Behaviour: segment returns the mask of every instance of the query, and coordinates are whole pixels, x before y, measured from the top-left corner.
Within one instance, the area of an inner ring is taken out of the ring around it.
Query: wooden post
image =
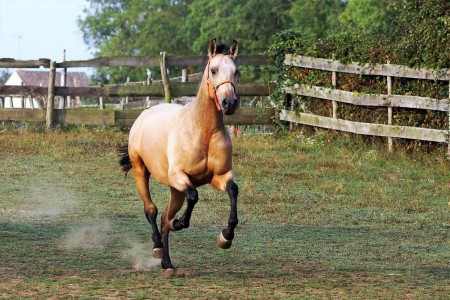
[[[387,92],[388,98],[391,94],[392,96],[392,78],[391,76],[387,76]],[[388,110],[388,125],[392,125],[392,120],[393,114],[392,107],[393,106],[389,105]],[[393,153],[393,141],[392,137],[388,137],[388,151],[389,153]],[[387,64],[390,64],[390,62],[388,59]]]
[[[188,81],[187,71],[188,70],[184,68],[183,70],[182,68],[182,75],[181,82],[184,83]]]
[[[152,73],[148,68],[147,71],[147,79],[146,84],[148,85],[152,84]],[[150,97],[148,96],[147,95],[146,100],[145,108],[149,108],[150,106]]]
[[[166,63],[166,54],[165,52],[161,52],[160,55],[160,67],[163,85],[164,86],[165,100],[166,103],[170,103],[171,102],[170,85],[169,76],[168,78]]]
[[[3,108],[4,106],[4,98],[2,97],[0,97],[0,108]]]
[[[333,100],[332,100],[332,115],[333,119],[337,119],[337,112],[338,106],[337,101]],[[335,90],[337,83],[337,76],[336,71],[332,71],[332,85]],[[333,60],[335,60],[335,54],[332,55]]]
[[[53,126],[54,118],[54,98],[55,76],[56,72],[55,65],[55,61],[51,61],[50,64],[49,76],[48,93],[47,103],[46,120],[46,125],[47,129],[49,129]]]
[[[60,83],[62,87],[66,87],[67,85],[67,68],[63,68],[61,75],[61,81]],[[60,98],[59,109],[60,109],[64,110],[66,105],[66,103],[65,105],[66,100],[64,96],[61,96]],[[64,48],[62,56],[62,62],[66,61],[66,51]]]
[[[130,81],[130,77],[127,77],[127,80],[125,85],[129,85]],[[127,95],[125,98],[125,103],[129,103],[129,98]]]
[[[447,158],[449,158],[450,160],[450,80],[449,82],[449,91],[448,108],[448,124],[447,141],[448,145]]]

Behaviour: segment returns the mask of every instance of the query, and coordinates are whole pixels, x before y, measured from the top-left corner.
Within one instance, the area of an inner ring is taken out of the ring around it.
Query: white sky
[[[89,4],[86,0],[0,0],[0,58],[10,58],[26,60],[45,58],[61,61],[63,49],[66,49],[66,59],[71,60],[88,59],[93,57],[92,53],[84,43],[82,38],[82,34],[77,25],[76,19],[82,15],[83,8]]]

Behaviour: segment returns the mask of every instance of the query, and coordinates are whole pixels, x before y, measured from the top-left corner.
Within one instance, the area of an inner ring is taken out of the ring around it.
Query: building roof
[[[49,75],[48,71],[21,70],[16,70],[16,72],[19,76],[25,86],[37,86],[48,87]],[[85,87],[89,86],[89,79],[85,72],[67,72],[67,82],[66,86],[71,87]],[[55,86],[61,86],[61,72],[56,72],[55,77]]]

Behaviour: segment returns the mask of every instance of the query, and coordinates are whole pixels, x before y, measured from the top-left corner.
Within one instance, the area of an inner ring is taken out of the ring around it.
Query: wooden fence
[[[287,110],[282,110],[280,116],[281,120],[307,125],[365,135],[388,137],[388,151],[393,152],[393,145],[392,138],[403,138],[444,143],[448,143],[448,155],[450,155],[450,69],[435,71],[423,69],[414,69],[400,65],[388,64],[365,64],[355,63],[345,64],[333,59],[327,59],[287,54],[285,58],[285,65],[318,70],[330,71],[331,75],[333,88],[329,88],[299,84],[285,87],[286,93],[332,101],[332,115],[328,117],[305,113],[297,113]],[[449,126],[448,130],[442,130],[403,126],[392,125],[392,111],[393,107],[431,110],[448,112]],[[449,98],[443,99],[436,99],[424,97],[392,94],[392,77],[398,77],[429,80],[449,81]],[[365,75],[385,76],[387,80],[387,94],[367,94],[343,91],[336,89],[336,77],[338,72]],[[362,106],[385,107],[388,118],[388,124],[382,124],[355,122],[338,118],[338,102]]]
[[[167,75],[166,69],[172,67],[205,66],[209,58],[202,56],[167,56],[162,52],[160,56],[148,57],[104,57],[85,60],[54,62],[48,59],[28,60],[0,59],[0,68],[36,68],[43,67],[49,69],[49,87],[27,86],[0,86],[0,95],[41,96],[47,96],[47,105],[46,110],[14,109],[8,109],[0,108],[0,121],[23,121],[46,122],[48,128],[55,124],[131,125],[134,120],[142,110],[105,111],[92,109],[54,109],[54,96],[72,96],[101,98],[106,97],[144,97],[149,96],[165,98],[168,103],[172,97],[189,96],[196,96],[199,84],[195,82],[171,82]],[[55,73],[57,68],[62,68],[65,73],[67,68],[76,68],[79,67],[161,67],[162,82],[145,85],[114,85],[91,87],[73,87],[55,86]],[[272,124],[273,109],[249,108],[241,108],[232,116],[225,116],[226,124],[247,125],[267,125]],[[240,96],[268,96],[276,87],[274,83],[238,83],[236,87]],[[268,63],[268,57],[261,55],[238,56],[237,61],[238,65],[247,65],[260,66]]]

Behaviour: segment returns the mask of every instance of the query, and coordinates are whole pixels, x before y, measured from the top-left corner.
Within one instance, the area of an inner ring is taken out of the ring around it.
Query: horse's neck
[[[208,88],[207,81],[204,77],[198,91],[196,99],[192,105],[192,111],[198,127],[203,132],[207,134],[211,134],[217,130],[224,128],[223,117],[223,113],[217,110],[214,100],[213,95],[210,95]]]

